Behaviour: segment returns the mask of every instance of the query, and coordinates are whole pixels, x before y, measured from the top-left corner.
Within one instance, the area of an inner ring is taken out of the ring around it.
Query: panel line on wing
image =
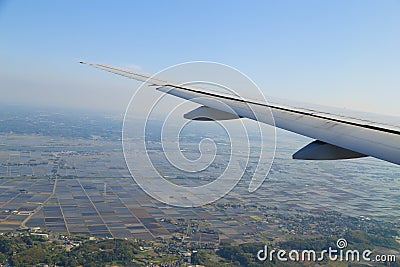
[[[400,131],[383,127],[365,124],[334,118],[324,116],[308,112],[298,109],[291,109],[286,107],[282,107],[274,105],[261,103],[249,100],[241,99],[236,98],[231,96],[221,95],[214,93],[200,91],[193,89],[176,85],[167,84],[163,87],[170,87],[183,90],[189,91],[195,93],[206,95],[214,97],[220,98],[247,103],[264,106],[270,108],[288,112],[309,116],[330,121],[341,123],[364,128],[388,133],[398,135],[400,135]]]

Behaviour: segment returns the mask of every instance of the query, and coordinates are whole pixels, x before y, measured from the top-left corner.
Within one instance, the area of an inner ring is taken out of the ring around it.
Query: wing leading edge
[[[202,117],[198,110],[203,109],[217,117],[230,118],[225,113],[230,113],[236,116],[252,119],[312,138],[317,139],[294,154],[292,158],[301,159],[318,159],[316,160],[355,158],[366,156],[370,156],[400,165],[400,126],[375,122],[314,110],[277,103],[265,103],[255,100],[247,99],[228,94],[187,86],[182,86],[178,83],[154,78],[150,75],[133,72],[107,65],[79,62],[107,71],[156,86],[157,90],[198,103],[205,107],[196,109],[197,116]],[[273,116],[254,116],[271,111]]]

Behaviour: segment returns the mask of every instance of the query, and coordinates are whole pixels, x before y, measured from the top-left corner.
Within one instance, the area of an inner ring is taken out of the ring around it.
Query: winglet
[[[152,75],[125,70],[120,68],[102,64],[93,63],[89,63],[82,61],[78,63],[87,65],[103,70],[119,75],[139,81],[144,82],[157,86],[164,86],[167,84],[171,84],[171,82],[168,82],[152,76]]]

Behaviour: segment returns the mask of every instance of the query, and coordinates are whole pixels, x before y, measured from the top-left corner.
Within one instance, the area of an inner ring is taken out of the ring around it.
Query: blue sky
[[[267,95],[302,101],[394,115],[399,115],[400,83],[400,1],[361,1],[62,1],[0,1],[0,103],[84,108],[123,112],[138,83],[77,64],[81,60],[105,63],[152,73],[174,64],[195,60],[217,61],[235,67],[252,78]]]

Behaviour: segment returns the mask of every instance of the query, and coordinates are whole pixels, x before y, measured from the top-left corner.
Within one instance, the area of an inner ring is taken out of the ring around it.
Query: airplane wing
[[[400,125],[391,124],[362,119],[305,108],[277,103],[265,103],[232,95],[203,89],[155,78],[150,75],[133,72],[107,65],[79,62],[110,72],[150,84],[160,91],[198,103],[202,106],[184,115],[186,119],[207,120],[211,119],[221,120],[226,119],[247,118],[269,124],[285,130],[316,139],[292,155],[294,159],[315,160],[331,160],[356,158],[370,156],[400,165]],[[273,119],[267,116],[258,117],[254,115],[254,109],[257,113],[271,110]],[[209,100],[215,100],[224,104],[226,108]]]

